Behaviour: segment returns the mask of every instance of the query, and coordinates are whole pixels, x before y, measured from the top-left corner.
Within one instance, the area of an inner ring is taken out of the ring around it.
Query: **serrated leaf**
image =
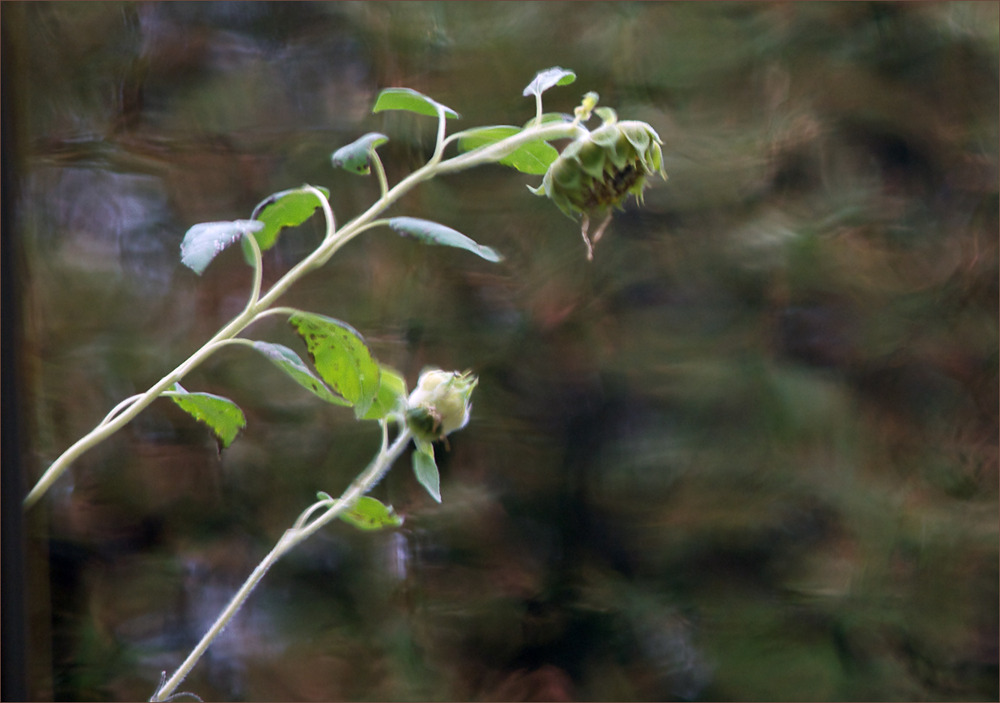
[[[576,78],[576,74],[572,71],[556,66],[539,72],[523,91],[523,96],[539,95],[549,89],[558,85],[567,85],[574,82]]]
[[[263,223],[252,220],[235,220],[203,223],[192,226],[186,233],[180,246],[182,263],[200,275],[214,258],[229,246],[247,235],[260,231],[264,227]]]
[[[268,196],[255,207],[251,216],[253,220],[260,222],[262,226],[254,235],[261,251],[265,251],[274,246],[281,231],[286,228],[299,226],[311,217],[321,204],[315,194],[306,188],[299,188],[282,191]],[[252,261],[252,255],[248,243],[243,243],[243,249],[248,261]],[[329,199],[329,190],[323,187],[316,187],[325,197]]]
[[[430,443],[422,441],[416,441],[417,448],[412,454],[412,464],[415,475],[418,481],[438,503],[442,502],[440,490],[440,478],[438,469],[434,458],[433,447]]]
[[[354,406],[356,416],[361,418],[368,412],[375,400],[380,387],[380,369],[360,334],[350,326],[338,320],[312,313],[299,312],[289,318],[289,322],[304,339],[316,370],[329,387]]]
[[[387,506],[371,496],[362,496],[352,507],[339,514],[339,518],[363,530],[375,530],[387,527],[396,527],[402,525],[403,521],[402,517],[396,514],[391,506]]]
[[[489,261],[498,262],[503,260],[503,256],[490,247],[481,245],[465,235],[453,229],[435,222],[417,218],[401,216],[388,219],[388,226],[402,236],[411,237],[428,244],[442,245],[460,248],[472,252]]]
[[[389,140],[384,134],[373,132],[361,137],[353,142],[338,149],[331,155],[331,162],[334,168],[340,168],[361,175],[368,175],[371,171],[370,161],[372,151]]]
[[[509,154],[498,160],[500,164],[510,166],[521,172],[533,175],[543,175],[551,164],[558,156],[558,151],[542,139],[523,144]],[[510,126],[491,126],[467,131],[459,138],[458,147],[460,151],[469,151],[493,144],[521,132],[521,128]]]
[[[450,108],[414,90],[407,88],[386,88],[378,96],[372,111],[376,113],[386,110],[404,110],[428,116],[438,116],[439,110],[443,111],[447,118],[460,118],[459,114]]]
[[[182,388],[179,384],[174,384],[169,397],[180,407],[197,420],[208,425],[219,441],[222,448],[227,448],[246,425],[246,419],[241,409],[230,400],[213,394],[197,392],[191,393]]]
[[[332,404],[344,406],[351,405],[348,401],[333,394],[320,378],[316,377],[301,358],[294,351],[283,345],[260,341],[254,341],[252,346],[299,384],[320,398]]]
[[[401,409],[405,403],[407,392],[405,380],[401,374],[386,366],[380,366],[380,381],[379,388],[374,401],[369,409],[361,418],[368,420],[381,420],[393,412]]]

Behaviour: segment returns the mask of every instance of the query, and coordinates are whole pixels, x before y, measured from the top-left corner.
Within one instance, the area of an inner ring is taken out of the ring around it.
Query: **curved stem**
[[[313,186],[307,184],[303,187],[314,194],[320,202],[320,206],[324,213],[326,225],[326,232],[324,236],[324,240],[332,238],[336,232],[336,220],[334,214],[327,198],[321,191]]]
[[[250,244],[251,249],[253,253],[253,268],[254,270],[251,294],[248,300],[247,308],[249,308],[255,305],[259,298],[262,285],[263,271],[263,267],[262,256],[259,244],[254,236],[251,234],[246,237]]]
[[[409,443],[411,436],[408,430],[403,430],[388,449],[383,444],[378,455],[371,463],[329,507],[325,513],[307,525],[286,530],[273,548],[256,567],[200,641],[177,670],[155,693],[150,701],[166,701],[187,676],[211,644],[231,621],[272,566],[285,554],[338,516],[378,483]],[[307,515],[314,511],[315,505],[302,514]],[[302,520],[301,515],[296,525]]]
[[[320,500],[310,506],[302,512],[293,525],[294,530],[300,529],[307,521],[310,516],[318,510],[333,505],[334,501],[332,497]]]
[[[384,167],[378,154],[372,149],[371,156],[371,161],[374,165],[380,188],[381,197],[384,198],[388,192],[388,183]]]
[[[117,432],[162,394],[169,394],[172,387],[220,348],[228,344],[253,344],[236,336],[266,315],[298,312],[290,309],[271,306],[302,276],[326,263],[333,254],[359,234],[386,221],[377,218],[405,194],[419,184],[434,177],[497,161],[530,141],[573,138],[588,131],[576,123],[538,124],[488,146],[444,160],[443,155],[446,145],[446,114],[440,109],[436,145],[430,161],[389,189],[381,161],[374,159],[382,195],[374,204],[339,230],[328,200],[317,188],[305,187],[319,199],[328,229],[321,244],[274,283],[266,293],[262,293],[262,258],[256,239],[250,238],[254,256],[254,274],[250,298],[244,310],[225,325],[206,343],[144,393],[122,401],[92,430],[72,445],[50,465],[23,501],[26,509],[33,506],[79,456]],[[283,555],[337,517],[377,484],[413,439],[403,422],[394,442],[389,443],[387,422],[382,422],[382,442],[377,456],[336,500],[323,500],[306,509],[252,572],[204,636],[173,675],[159,687],[151,700],[162,701],[169,699],[208,648],[233,618],[269,570]],[[324,507],[325,512],[309,522],[313,515]]]
[[[323,245],[284,275],[264,296],[260,297],[261,269],[259,247],[252,241],[255,254],[255,272],[251,296],[245,309],[222,328],[206,343],[183,362],[145,392],[119,404],[92,430],[78,440],[66,450],[49,466],[23,501],[24,508],[29,509],[38,501],[79,456],[116,433],[165,391],[212,355],[222,343],[228,342],[258,318],[259,313],[265,309],[300,277],[317,265],[317,253],[324,249]],[[335,220],[328,202],[321,192],[310,186],[306,186],[319,198],[327,221],[326,241],[335,242]]]
[[[359,226],[352,228],[348,236],[340,237],[327,248],[324,255],[320,261],[320,265],[324,264],[341,248],[357,236],[366,231],[375,227],[387,225],[388,219],[379,219],[371,221]]]
[[[240,337],[235,337],[231,339],[220,341],[217,345],[218,347],[227,346],[245,346],[253,349],[254,341],[252,340]]]
[[[559,122],[525,129],[518,133],[484,147],[455,156],[438,164],[435,170],[435,175],[441,175],[471,168],[482,164],[495,162],[514,151],[525,144],[535,141],[551,141],[561,139],[573,139],[586,134],[590,131],[576,123]]]
[[[380,482],[394,462],[407,447],[412,437],[408,429],[404,429],[395,439],[389,447],[382,450],[376,458],[351,484],[344,492],[329,508],[326,512],[297,531],[295,544],[303,541],[327,524],[369,491]]]
[[[111,410],[99,424],[98,427],[107,423],[117,414],[130,404],[135,402],[142,397],[142,394],[137,394],[127,398],[122,401]]]
[[[319,198],[327,224],[327,232],[321,245],[288,271],[262,296],[255,278],[255,294],[242,313],[228,323],[210,340],[148,390],[127,404],[119,404],[102,422],[72,445],[49,466],[24,500],[25,510],[34,505],[79,456],[111,436],[128,423],[162,393],[209,357],[218,348],[217,343],[233,338],[270,308],[278,298],[305,274],[323,265],[335,252],[362,232],[380,223],[375,218],[418,184],[433,177],[496,161],[526,143],[537,140],[551,140],[576,137],[588,131],[576,124],[558,123],[532,127],[488,146],[441,161],[444,145],[445,116],[442,112],[439,116],[439,127],[437,147],[430,161],[402,180],[365,211],[338,231],[332,210],[326,197],[312,186],[305,186]]]
[[[137,397],[117,414],[111,413],[104,421],[78,440],[60,455],[49,467],[24,499],[24,508],[28,509],[37,502],[52,485],[80,455],[111,436],[123,427],[165,391],[212,355],[218,347],[218,342],[232,338],[242,330],[253,319],[252,308],[248,308],[217,332],[213,338],[144,393]]]
[[[438,127],[435,145],[435,149],[427,165],[437,164],[442,158],[445,145],[446,125],[447,116],[443,108],[437,107],[438,119]]]

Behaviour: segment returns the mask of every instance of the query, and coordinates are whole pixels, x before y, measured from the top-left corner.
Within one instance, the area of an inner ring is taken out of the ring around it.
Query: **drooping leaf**
[[[229,246],[247,235],[258,232],[265,227],[263,223],[252,220],[235,220],[203,223],[192,226],[186,233],[181,244],[181,262],[200,275],[214,258]]]
[[[560,85],[567,85],[572,83],[576,80],[576,75],[573,71],[556,66],[538,72],[533,80],[526,87],[523,92],[524,96],[538,95],[555,86]]]
[[[450,108],[441,104],[425,95],[409,88],[386,88],[378,96],[372,111],[376,113],[386,110],[404,110],[423,115],[438,116],[438,110],[443,111],[447,118],[460,118],[459,114]]]
[[[380,385],[380,369],[360,334],[346,323],[314,313],[299,312],[289,317],[289,322],[304,339],[317,371],[326,384],[354,406],[356,416],[361,418],[368,412],[376,398]]]
[[[299,226],[311,217],[321,204],[314,193],[304,187],[279,192],[269,196],[255,206],[251,218],[264,224],[254,235],[261,251],[265,251],[274,246],[281,231],[286,228]],[[253,261],[248,243],[244,243],[243,248],[248,260]],[[325,197],[329,198],[329,190],[322,187],[316,187]]]
[[[429,442],[416,440],[416,449],[412,454],[412,462],[414,473],[418,481],[438,503],[442,502],[440,490],[440,479],[434,456],[433,447]]]
[[[380,420],[402,407],[407,396],[406,382],[403,376],[394,370],[383,365],[380,370],[380,384],[374,401],[369,409],[360,419],[367,419]]]
[[[453,229],[435,222],[413,217],[400,216],[388,219],[388,226],[402,236],[412,237],[425,243],[455,247],[467,250],[491,262],[502,262],[503,256],[490,247],[479,244],[465,235]]]
[[[371,171],[370,161],[372,151],[388,141],[388,137],[381,133],[373,132],[361,137],[353,142],[338,149],[331,155],[331,161],[334,168],[340,168],[361,175],[368,175]]]
[[[396,527],[402,525],[403,521],[402,517],[396,514],[391,506],[387,506],[371,496],[363,496],[351,507],[338,515],[341,519],[363,530],[375,530],[387,527]]]
[[[512,152],[499,159],[499,163],[510,166],[524,173],[541,176],[558,156],[558,151],[542,139],[523,144]],[[469,151],[495,143],[521,132],[521,128],[510,126],[493,126],[463,132],[458,142],[458,148],[462,151]]]
[[[332,404],[344,406],[351,405],[348,401],[333,394],[320,378],[317,378],[300,357],[294,351],[283,345],[260,341],[253,341],[253,347],[302,386],[320,398]]]
[[[222,448],[227,448],[246,425],[246,419],[241,409],[229,399],[208,393],[196,392],[192,393],[185,390],[178,384],[173,384],[169,396],[176,404],[197,420],[207,424],[217,438]]]

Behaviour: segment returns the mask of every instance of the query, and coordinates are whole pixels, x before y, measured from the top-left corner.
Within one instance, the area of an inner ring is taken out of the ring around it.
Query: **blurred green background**
[[[432,503],[403,460],[374,493],[407,517],[398,532],[367,534],[336,524],[279,564],[183,686],[206,700],[992,700],[998,699],[998,7],[996,3],[266,2],[4,3],[5,79],[17,100],[16,198],[16,237],[22,252],[26,484],[121,399],[147,388],[240,310],[250,278],[238,252],[225,253],[199,278],[179,264],[179,239],[196,222],[244,218],[265,195],[307,182],[328,187],[339,221],[357,214],[377,196],[377,182],[330,169],[329,153],[370,130],[390,135],[382,153],[392,183],[421,164],[433,145],[434,120],[401,113],[369,113],[379,89],[400,85],[418,90],[462,113],[452,128],[525,122],[535,109],[521,91],[539,69],[557,65],[575,70],[578,82],[547,92],[546,109],[569,112],[590,89],[624,118],[646,120],[662,135],[668,179],[618,215],[588,264],[577,225],[525,188],[541,180],[491,166],[424,185],[392,211],[439,221],[505,253],[502,265],[373,230],[292,291],[284,302],[349,321],[411,385],[426,364],[479,373],[472,420],[441,455],[443,506]],[[42,700],[137,700],[152,695],[162,670],[173,671],[243,579],[319,490],[338,494],[376,451],[378,433],[290,383],[263,359],[236,349],[219,353],[184,385],[234,398],[248,414],[248,431],[221,457],[207,431],[164,400],[79,462],[28,517],[29,695]],[[265,256],[271,282],[318,242],[321,226],[311,221]],[[258,337],[301,348],[289,330],[270,322],[252,329]]]

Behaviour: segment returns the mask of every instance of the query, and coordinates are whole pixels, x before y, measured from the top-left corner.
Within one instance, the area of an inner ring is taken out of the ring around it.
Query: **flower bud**
[[[407,426],[416,437],[430,441],[440,440],[453,431],[463,428],[469,421],[471,407],[470,398],[473,390],[478,382],[478,378],[470,372],[461,373],[444,371],[432,368],[423,370],[418,380],[417,386],[411,393],[407,401]]]
[[[633,121],[617,122],[610,110],[608,120],[602,126],[570,143],[548,169],[539,188],[533,190],[536,194],[549,196],[562,211],[571,216],[578,212],[585,215],[605,214],[614,208],[621,208],[628,195],[635,195],[640,201],[649,176],[659,175],[666,178],[662,163],[661,140],[653,128],[645,122]]]
[[[537,195],[549,197],[570,218],[582,213],[583,221],[581,233],[588,250],[588,258],[592,258],[593,248],[610,220],[612,209],[621,209],[628,195],[634,195],[640,203],[648,177],[657,175],[667,179],[662,160],[661,139],[649,124],[639,121],[618,121],[614,110],[605,107],[595,108],[594,101],[585,102],[586,116],[592,111],[604,119],[602,126],[572,141],[548,168],[539,187],[530,189]],[[589,221],[592,216],[598,216],[604,220],[592,240],[588,235]]]

